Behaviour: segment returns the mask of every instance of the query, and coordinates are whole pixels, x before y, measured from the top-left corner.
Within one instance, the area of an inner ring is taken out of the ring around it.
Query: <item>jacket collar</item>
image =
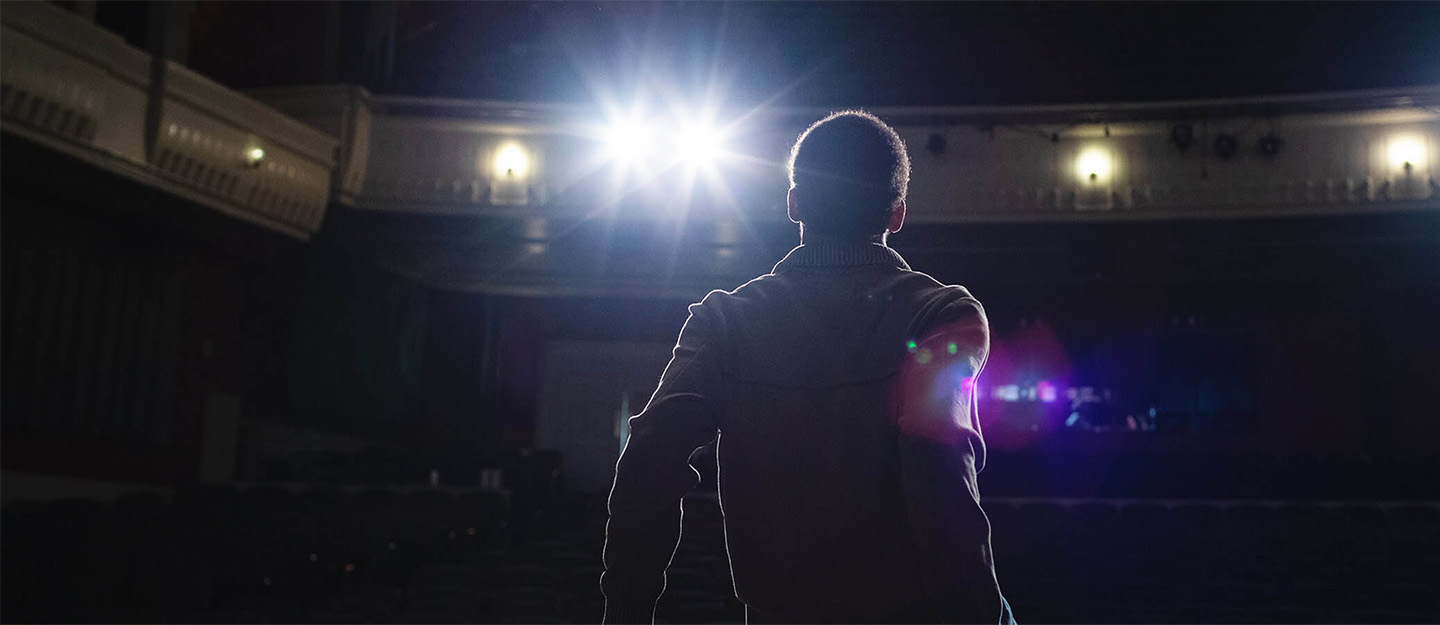
[[[867,243],[842,243],[806,244],[795,247],[774,267],[773,274],[796,268],[861,267],[866,266],[883,266],[910,270],[909,264],[896,252],[884,244]]]

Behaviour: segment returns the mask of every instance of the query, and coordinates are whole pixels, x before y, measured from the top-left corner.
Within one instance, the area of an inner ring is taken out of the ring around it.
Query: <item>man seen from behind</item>
[[[644,410],[630,421],[630,437],[620,458],[610,499],[602,581],[606,623],[650,623],[680,534],[682,497],[698,480],[687,460],[695,449],[716,439],[720,498],[735,591],[750,623],[1014,622],[997,582],[991,554],[989,522],[980,505],[976,478],[986,458],[973,388],[989,351],[989,328],[983,309],[964,287],[943,284],[911,268],[886,242],[904,224],[910,165],[904,144],[892,128],[869,113],[850,111],[830,115],[803,132],[791,152],[788,216],[800,225],[801,242],[768,273],[730,292],[715,291],[693,306],[657,389]]]

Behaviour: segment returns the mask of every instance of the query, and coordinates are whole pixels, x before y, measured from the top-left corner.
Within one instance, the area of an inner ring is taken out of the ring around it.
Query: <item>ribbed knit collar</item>
[[[838,243],[806,244],[795,247],[774,267],[773,273],[779,273],[788,269],[804,267],[809,268],[837,267],[883,266],[894,267],[909,270],[908,263],[896,252],[884,244],[867,243]]]

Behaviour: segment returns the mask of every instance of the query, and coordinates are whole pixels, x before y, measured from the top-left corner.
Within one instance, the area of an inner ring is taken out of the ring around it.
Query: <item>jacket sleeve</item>
[[[722,386],[711,335],[712,328],[703,304],[694,304],[655,392],[642,412],[630,419],[630,435],[617,464],[615,480],[611,490],[601,586],[606,598],[604,621],[608,623],[652,623],[655,605],[665,586],[665,572],[677,546],[680,533],[682,496],[698,482],[699,475],[687,462],[694,450],[715,438],[717,431],[715,413]]]
[[[943,606],[946,622],[997,623],[1006,618],[991,555],[989,522],[980,505],[977,476],[984,464],[985,450],[975,403],[975,385],[989,351],[989,328],[982,306],[961,288],[923,322],[920,338],[911,346],[901,373],[902,399],[899,417],[901,474],[910,526],[928,593]]]

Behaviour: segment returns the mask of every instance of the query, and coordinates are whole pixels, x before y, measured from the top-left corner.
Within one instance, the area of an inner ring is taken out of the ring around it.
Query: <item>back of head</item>
[[[874,115],[861,111],[843,111],[832,114],[813,124],[803,132],[792,149],[789,164],[790,183],[806,229],[844,238],[865,238],[884,233],[892,212],[897,204],[905,199],[910,170],[910,162],[904,143],[894,130]]]

